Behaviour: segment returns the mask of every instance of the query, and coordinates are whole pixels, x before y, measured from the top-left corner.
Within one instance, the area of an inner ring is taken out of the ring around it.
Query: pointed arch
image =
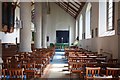
[[[79,39],[82,40],[83,27],[83,15],[81,13],[79,20]]]
[[[86,10],[86,18],[85,22],[86,22],[85,32],[86,36],[85,34],[86,39],[91,38],[91,32],[90,32],[91,30],[90,26],[91,18],[91,10],[92,6],[91,3],[88,3]]]

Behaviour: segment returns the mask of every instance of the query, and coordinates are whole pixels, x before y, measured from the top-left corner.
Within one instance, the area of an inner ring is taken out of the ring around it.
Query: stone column
[[[2,32],[2,2],[0,0],[0,32]]]
[[[2,63],[4,62],[2,61],[2,43],[1,43],[1,36],[0,36],[0,77],[2,73],[1,73],[2,72],[1,70],[2,70]],[[2,31],[2,2],[0,1],[0,32]],[[2,34],[0,33],[0,34]]]
[[[118,35],[118,59],[120,63],[120,35]],[[118,6],[118,8],[114,7],[118,10],[115,10],[119,12],[114,15],[119,15],[115,17],[118,17],[118,21],[120,18],[120,1],[117,3],[116,3]],[[117,22],[117,24],[118,24],[118,23]]]
[[[20,18],[22,22],[22,27],[20,31],[20,46],[19,51],[22,52],[31,52],[31,40],[32,36],[31,27],[31,2],[20,2]]]
[[[42,4],[43,10],[42,9],[43,19],[43,24],[42,22],[43,26],[42,24],[43,28],[42,31],[43,29],[43,33],[42,37],[44,38],[42,40],[43,44],[42,42],[43,48],[47,48],[47,37],[46,39],[47,35],[47,26],[48,28],[47,24],[48,26],[47,19],[47,4],[45,3]]]
[[[35,2],[35,19],[34,17],[35,21],[34,23],[35,27],[35,30],[34,37],[35,35],[34,40],[34,47],[37,48],[41,48],[42,44],[41,46],[42,38],[42,3],[40,2]]]

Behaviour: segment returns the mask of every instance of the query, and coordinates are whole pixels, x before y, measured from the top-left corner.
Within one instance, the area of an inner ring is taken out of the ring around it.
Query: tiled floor
[[[58,79],[62,78],[60,79],[64,78],[68,79],[73,78],[79,78],[76,74],[72,74],[72,76],[70,76],[70,72],[68,70],[68,65],[67,61],[64,56],[64,52],[62,51],[60,52],[56,52],[54,57],[53,58],[52,62],[48,65],[44,72],[45,75],[42,76],[42,78],[60,78]]]

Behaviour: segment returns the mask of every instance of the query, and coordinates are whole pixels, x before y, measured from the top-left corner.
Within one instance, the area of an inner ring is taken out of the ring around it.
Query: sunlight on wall
[[[77,38],[78,34],[78,20],[76,20],[75,32],[75,38]]]
[[[106,2],[100,2],[99,5],[99,37],[110,36],[115,35],[115,30],[109,31],[107,31],[107,17],[106,12],[107,10],[106,9],[107,5]]]
[[[91,38],[91,33],[90,26],[91,28],[90,24],[91,20],[90,22],[91,18],[90,20],[91,16],[90,17],[91,13],[91,3],[88,3],[86,11],[86,25],[85,30],[86,36],[85,34],[86,39]]]
[[[81,15],[79,19],[79,39],[82,40],[83,27],[83,16]]]

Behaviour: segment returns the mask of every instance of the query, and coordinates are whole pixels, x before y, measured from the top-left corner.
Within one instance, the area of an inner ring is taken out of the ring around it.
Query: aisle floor
[[[51,62],[47,67],[44,72],[45,75],[42,76],[42,78],[60,78],[58,79],[63,78],[69,79],[72,78],[79,78],[76,74],[72,74],[72,76],[70,76],[70,72],[68,70],[68,62],[65,58],[64,53],[66,53],[62,50],[63,51],[59,50],[56,50],[55,54],[52,61]]]

